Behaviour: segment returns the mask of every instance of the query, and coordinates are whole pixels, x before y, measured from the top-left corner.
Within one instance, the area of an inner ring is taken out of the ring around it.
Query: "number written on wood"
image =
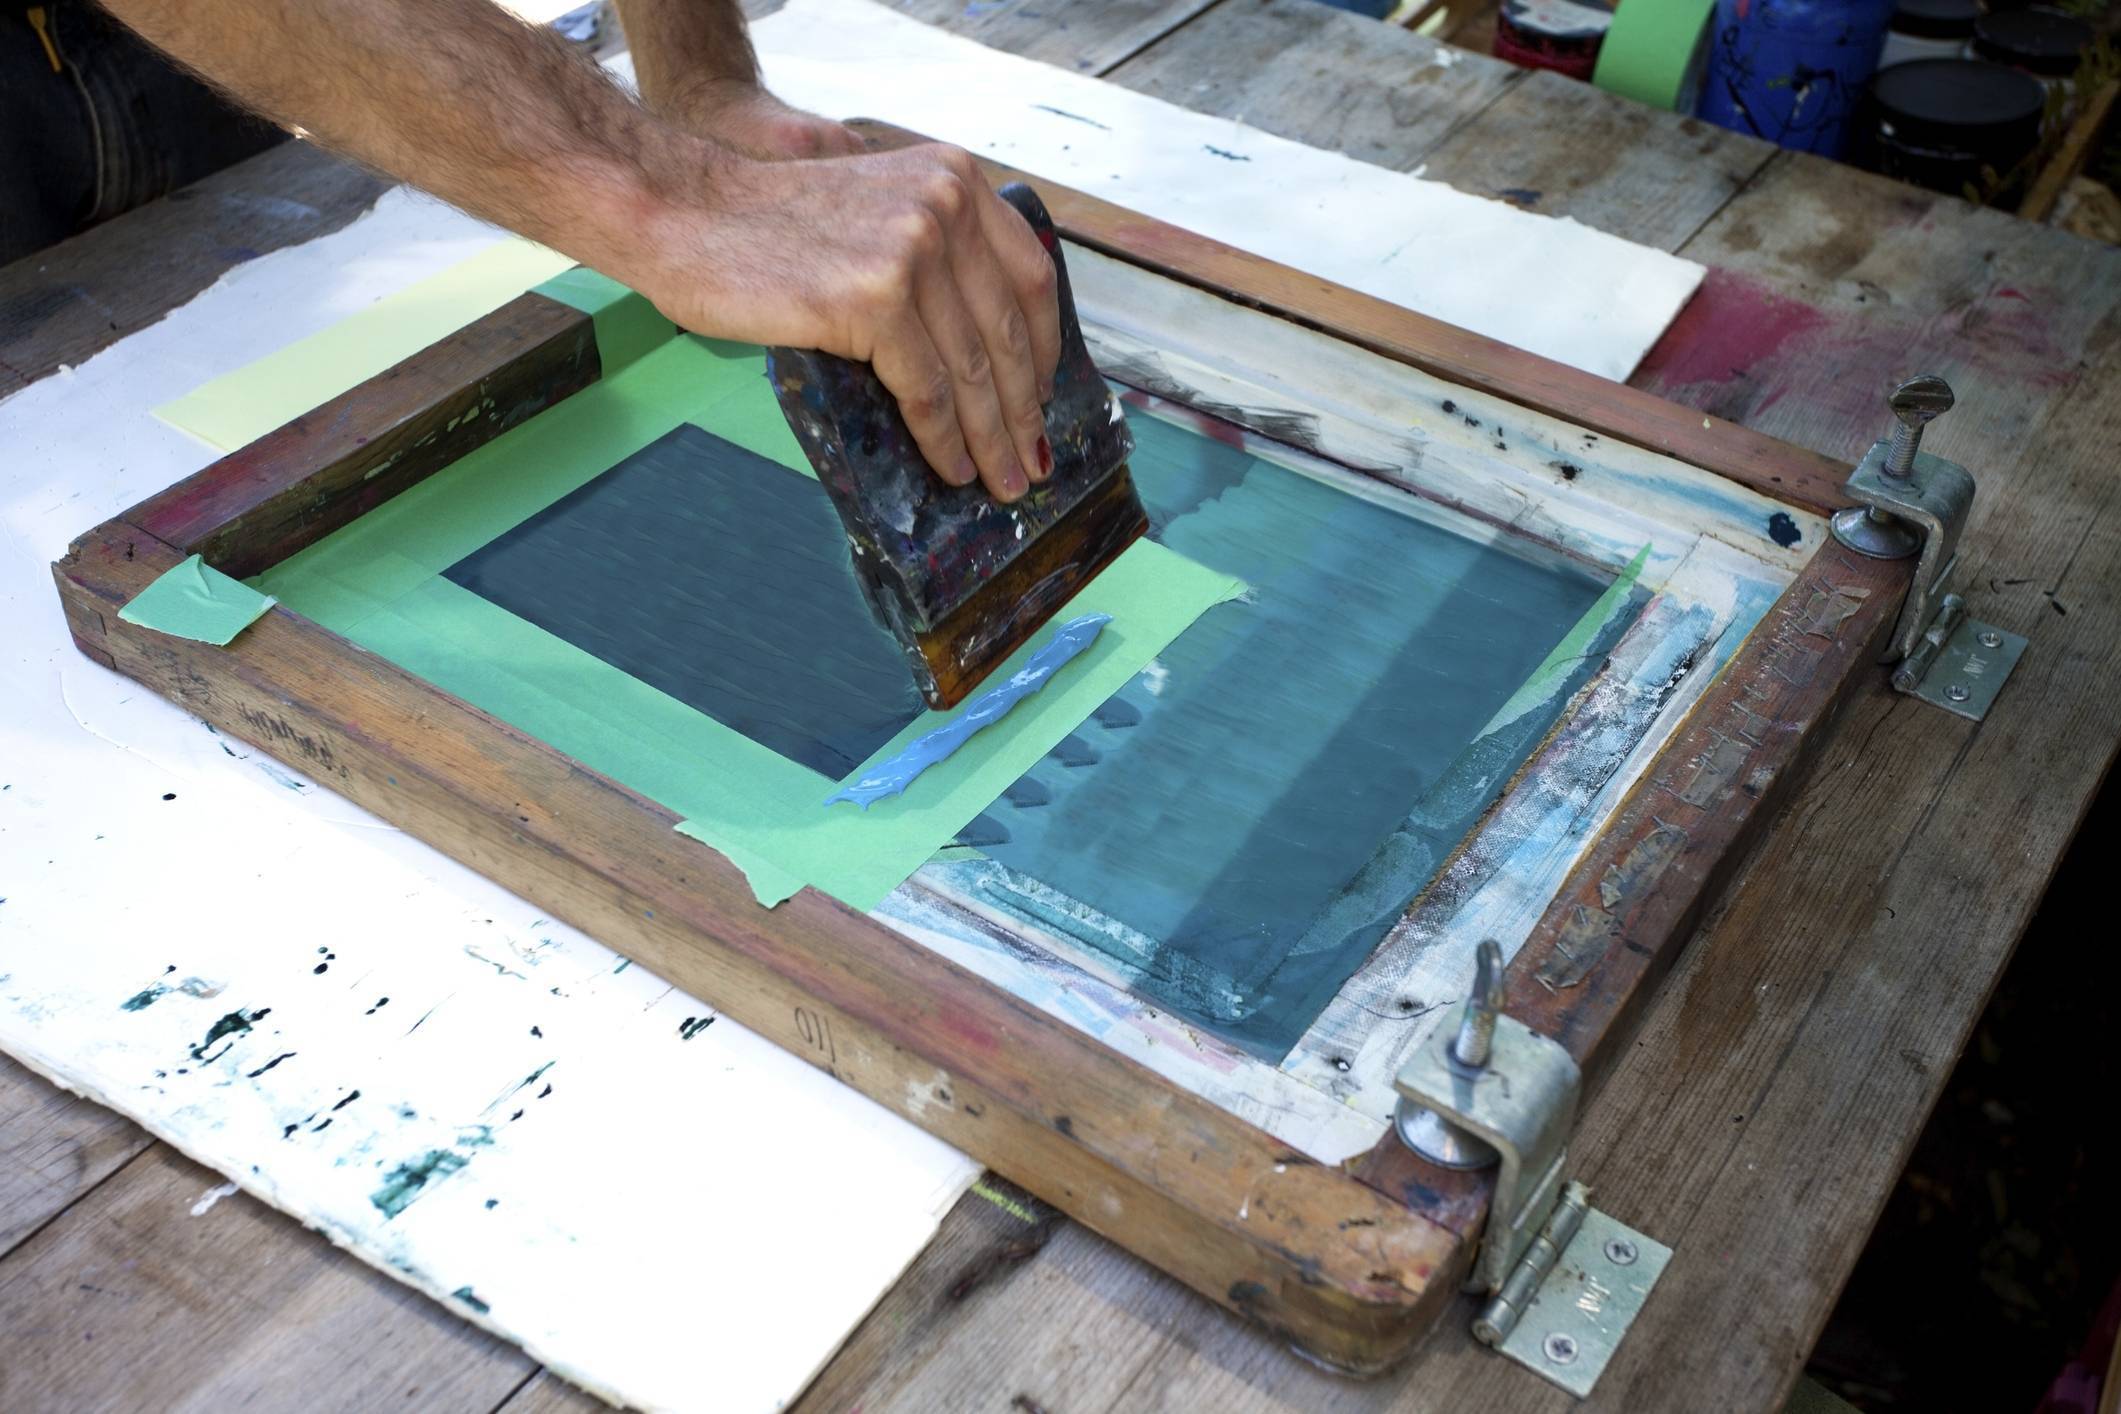
[[[794,1009],[794,1019],[798,1033],[805,1044],[824,1058],[828,1068],[836,1063],[836,1055],[828,1020],[822,1013],[799,1006]]]

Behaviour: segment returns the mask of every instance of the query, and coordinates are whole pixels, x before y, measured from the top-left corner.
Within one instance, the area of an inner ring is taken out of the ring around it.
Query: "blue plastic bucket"
[[[1729,129],[1757,136],[1785,147],[1838,158],[1846,144],[1852,119],[1875,69],[1895,8],[1894,0],[1718,0],[1710,45],[1709,72],[1698,115]]]

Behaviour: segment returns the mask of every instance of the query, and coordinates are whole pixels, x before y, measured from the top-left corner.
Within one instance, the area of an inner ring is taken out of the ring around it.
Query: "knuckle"
[[[908,273],[918,264],[939,254],[943,248],[943,226],[934,212],[917,204],[894,219],[891,234],[892,247]]]
[[[1003,315],[998,328],[998,336],[1004,352],[1013,357],[1028,357],[1030,344],[1028,323],[1020,309],[1010,308]]]
[[[973,386],[989,381],[992,369],[989,353],[982,343],[974,339],[961,353],[958,360],[957,373],[960,381]]]
[[[954,398],[950,378],[946,370],[938,366],[916,384],[907,397],[901,399],[901,411],[910,421],[925,424],[933,424],[943,421],[950,413]]]
[[[968,182],[976,178],[978,171],[976,159],[965,149],[956,145],[938,144],[936,154],[939,165],[961,181]]]
[[[923,184],[922,199],[926,208],[946,224],[952,224],[962,219],[970,208],[970,191],[962,179],[950,172],[942,171],[931,175]]]
[[[1053,262],[1041,252],[1039,258],[1032,263],[1024,278],[1026,293],[1032,298],[1045,303],[1053,301],[1057,293],[1057,273]]]

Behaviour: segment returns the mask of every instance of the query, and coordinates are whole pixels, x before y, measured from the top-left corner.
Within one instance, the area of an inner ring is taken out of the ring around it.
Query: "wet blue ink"
[[[1034,653],[1023,668],[998,685],[979,693],[946,724],[916,739],[897,754],[828,798],[827,804],[850,800],[866,807],[878,799],[902,793],[924,770],[948,757],[976,733],[1008,713],[1022,699],[1039,690],[1060,669],[1094,641],[1111,616],[1100,613],[1080,616],[1060,626],[1051,640]]]

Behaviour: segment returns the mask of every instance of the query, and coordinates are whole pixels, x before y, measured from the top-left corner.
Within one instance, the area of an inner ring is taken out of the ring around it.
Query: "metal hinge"
[[[1877,559],[1920,558],[1884,661],[1897,665],[1891,679],[1895,689],[1975,721],[1982,720],[2028,644],[2024,637],[1966,617],[1963,599],[1945,590],[1957,560],[1957,543],[1975,496],[1974,478],[1962,465],[1918,451],[1925,426],[1955,404],[1951,388],[1941,377],[1924,374],[1901,385],[1888,400],[1898,423],[1892,440],[1876,442],[1847,480],[1844,490],[1860,504],[1834,514],[1830,525],[1837,542],[1858,553]]]
[[[1502,962],[1499,944],[1489,939],[1480,945],[1474,991],[1454,1027],[1438,1027],[1403,1067],[1394,1081],[1401,1097],[1396,1127],[1401,1139],[1432,1163],[1463,1169],[1499,1166],[1494,1195],[1468,1287],[1489,1297],[1472,1326],[1477,1339],[1578,1395],[1588,1394],[1670,1257],[1670,1250],[1590,1207],[1588,1187],[1564,1177],[1581,1085],[1580,1070],[1566,1048],[1502,1013]]]

